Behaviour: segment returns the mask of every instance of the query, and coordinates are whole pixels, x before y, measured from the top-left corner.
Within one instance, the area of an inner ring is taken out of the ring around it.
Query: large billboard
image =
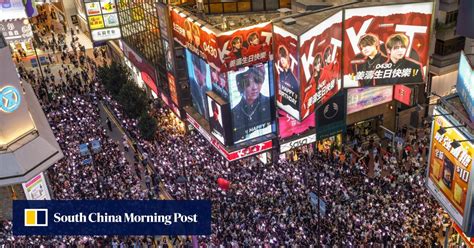
[[[209,121],[211,132],[217,140],[218,139],[222,144],[226,145],[230,144],[231,139],[231,135],[229,131],[230,123],[229,103],[223,101],[219,99],[217,99],[214,93],[209,92],[207,96],[209,111]]]
[[[207,119],[209,118],[208,106],[206,94],[207,91],[211,90],[210,72],[210,68],[208,64],[202,59],[198,56],[186,49],[186,57],[188,72],[191,93],[193,106],[200,115]]]
[[[175,40],[185,47],[206,60],[210,66],[217,68],[221,67],[217,48],[217,41],[215,33],[206,26],[194,19],[184,12],[182,12],[179,8],[173,7],[170,12],[173,28],[173,35]]]
[[[474,71],[472,67],[464,53],[465,52],[461,52],[456,88],[461,101],[465,107],[466,111],[469,115],[471,121],[474,121]]]
[[[462,132],[456,127],[457,123],[453,123],[446,114],[440,115],[439,109],[435,109],[433,116],[435,116],[432,125],[432,134],[427,185],[430,191],[446,210],[459,226],[463,226],[463,220],[469,210],[466,207],[466,203],[470,203],[472,199],[472,194],[470,193],[470,176],[474,151],[474,145]]]
[[[317,107],[323,104],[334,95],[342,88],[340,70],[341,66],[342,44],[342,11],[341,11],[312,28],[300,36],[300,53],[301,73],[300,71],[302,104],[301,105],[301,120],[310,115]]]
[[[271,67],[271,63],[265,63],[249,67],[240,68],[239,70],[228,73],[228,78],[230,98],[232,121],[233,140],[235,144],[273,132],[274,126],[272,120],[271,101],[273,94],[273,81]]]
[[[347,92],[347,114],[351,114],[368,108],[392,101],[393,97],[393,86],[384,86],[380,87],[369,87],[350,89]]]
[[[346,111],[345,96],[343,91],[341,91],[323,104],[321,107],[316,110],[316,124],[317,128],[316,131],[319,141],[329,137],[333,136],[339,133],[345,132],[346,124]]]
[[[307,118],[301,122],[300,122],[295,119],[290,115],[284,111],[280,109],[279,111],[278,109],[278,119],[279,127],[278,125],[279,132],[279,136],[282,140],[291,136],[300,134],[316,126],[316,121],[314,112],[313,114],[312,114]]]
[[[105,0],[95,1],[88,0],[84,0],[87,19],[93,42],[112,40],[121,38],[120,24],[117,11],[116,1]]]
[[[244,67],[268,61],[270,57],[272,49],[272,23],[267,22],[226,32],[218,34],[217,39],[220,61],[222,65],[221,67],[221,71],[234,70],[239,67]]]
[[[426,67],[428,63],[429,55],[430,31],[433,5],[432,1],[431,2],[417,3],[369,7],[349,9],[345,10],[344,31],[345,44],[344,49],[344,87],[360,87],[415,83],[422,83],[426,74]]]
[[[276,51],[275,54],[275,77],[278,89],[277,104],[279,108],[292,116],[296,119],[300,120],[300,85],[299,74],[298,51],[298,37],[277,26],[274,26],[273,32],[273,37]]]

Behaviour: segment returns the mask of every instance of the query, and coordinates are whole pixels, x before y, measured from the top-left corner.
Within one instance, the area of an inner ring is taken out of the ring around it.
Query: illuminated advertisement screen
[[[422,83],[426,74],[426,68],[429,56],[430,32],[433,3],[418,3],[358,8],[345,10],[345,24],[344,37],[345,41],[344,52],[344,87],[360,87],[415,83]]]
[[[229,99],[229,90],[227,80],[227,74],[225,73],[220,73],[216,70],[213,68],[211,68],[211,75],[212,91],[214,92],[224,99],[227,100]]]
[[[277,97],[277,104],[279,108],[293,117],[298,120],[300,119],[300,85],[298,77],[299,73],[298,62],[298,37],[275,25],[273,38],[274,40],[276,51],[275,56],[276,56],[274,65],[275,69],[275,78],[278,86]]]
[[[312,114],[307,118],[301,122],[300,122],[295,119],[290,115],[284,111],[282,110],[278,110],[279,133],[280,138],[283,139],[295,135],[300,134],[316,126],[315,115],[315,113]]]
[[[404,85],[400,85],[396,84],[394,88],[394,99],[406,105],[410,106],[411,104],[412,93],[412,89],[411,88]]]
[[[116,0],[104,0],[96,1],[84,0],[86,12],[87,19],[93,42],[103,41],[121,38],[120,24],[117,12]]]
[[[211,130],[212,135],[220,142],[225,145],[227,145],[231,139],[230,137],[229,126],[230,122],[229,107],[227,102],[220,102],[214,99],[215,95],[211,93],[207,95],[208,106],[209,108],[209,122]]]
[[[217,42],[216,35],[208,28],[199,23],[194,19],[188,16],[184,12],[178,13],[180,9],[174,6],[170,12],[172,22],[174,39],[182,45],[206,60],[210,65],[216,68],[220,68],[220,61],[218,57]]]
[[[470,142],[461,142],[451,143],[454,141],[464,141],[468,139],[462,132],[456,128],[448,128],[456,125],[444,116],[436,116],[440,114],[436,108],[433,114],[434,118],[432,125],[432,134],[427,185],[431,192],[457,223],[462,226],[464,213],[467,200],[467,196],[472,160],[474,153],[474,145]]]
[[[343,91],[341,91],[334,96],[325,103],[315,111],[316,115],[316,121],[317,127],[316,131],[318,140],[322,140],[328,137],[334,136],[339,133],[345,132],[346,126],[346,121],[345,96]]]
[[[368,108],[392,101],[393,95],[393,86],[383,86],[381,87],[370,87],[351,89],[348,90],[347,103],[347,114],[351,114]]]
[[[272,24],[269,22],[246,27],[236,30],[220,33],[217,37],[217,42],[219,45],[219,54],[222,65],[221,71],[234,70],[238,67],[252,66],[251,65],[268,61],[272,50]]]
[[[209,65],[202,59],[198,56],[186,49],[186,58],[188,70],[189,80],[193,106],[196,110],[200,114],[207,119],[209,118],[208,106],[207,102],[206,93],[207,91],[211,90],[210,69]]]
[[[342,26],[342,11],[341,11],[322,22],[300,36],[300,41],[301,85],[300,89],[302,98],[301,111],[301,119],[306,118],[309,114],[313,113],[316,108],[324,103],[338,92],[342,88],[340,70],[341,66]]]
[[[228,72],[228,77],[230,97],[231,110],[233,129],[233,137],[234,143],[238,143],[270,133],[273,131],[270,100],[273,95],[273,80],[271,70],[271,62],[250,67],[245,67],[233,72]]]
[[[457,82],[456,88],[459,96],[466,110],[469,115],[471,121],[474,121],[474,100],[473,96],[474,92],[474,71],[466,57],[464,53],[465,52],[461,52],[461,56],[459,66]]]
[[[23,18],[27,18],[28,16],[26,15],[25,8],[23,4],[23,0],[0,0],[0,21],[16,19]]]

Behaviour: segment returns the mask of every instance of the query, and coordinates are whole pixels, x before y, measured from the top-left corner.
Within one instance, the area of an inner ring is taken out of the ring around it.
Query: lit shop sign
[[[217,139],[208,134],[199,124],[196,120],[195,120],[187,113],[187,119],[195,129],[196,129],[224,156],[228,161],[232,161],[236,160],[263,152],[272,149],[273,145],[272,140],[270,140],[235,151],[229,153],[220,143]]]
[[[21,95],[20,93],[15,87],[11,86],[6,86],[0,89],[0,110],[3,112],[7,113],[11,113],[18,109],[21,103]]]
[[[119,20],[115,1],[106,1],[108,0],[95,1],[85,0],[85,6],[86,12],[89,28],[91,32],[92,40],[96,42],[99,41],[103,41],[115,39],[119,39],[121,37],[120,24]]]
[[[307,136],[290,142],[283,144],[280,147],[280,153],[283,153],[290,150],[304,145],[309,144],[316,142],[316,134],[314,134]]]
[[[33,35],[30,24],[29,25],[28,19],[19,19],[21,20],[16,20],[1,22],[0,25],[0,31],[5,39],[5,40],[10,42],[19,41],[24,41],[32,37]]]

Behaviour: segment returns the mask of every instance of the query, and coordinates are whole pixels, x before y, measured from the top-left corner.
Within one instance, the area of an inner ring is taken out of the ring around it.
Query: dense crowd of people
[[[354,157],[349,152],[343,156],[317,153],[311,154],[299,153],[297,161],[282,158],[277,162],[264,164],[252,158],[229,163],[196,131],[185,132],[181,124],[170,111],[153,102],[151,110],[159,125],[154,142],[149,142],[142,139],[137,128],[137,120],[128,118],[124,115],[120,105],[107,94],[96,78],[97,60],[104,61],[105,54],[94,52],[94,58],[88,57],[80,45],[76,44],[73,37],[73,44],[54,44],[52,52],[59,49],[62,62],[78,66],[63,66],[56,71],[46,68],[44,77],[37,71],[18,66],[21,77],[33,85],[65,157],[47,170],[54,199],[158,199],[162,188],[175,199],[212,199],[212,235],[197,237],[200,247],[240,247],[259,246],[270,247],[298,245],[304,247],[319,244],[324,247],[437,247],[443,212],[424,187],[425,179],[427,137],[406,131],[400,134],[406,141],[401,150],[394,148],[382,151],[380,144],[370,144],[363,154],[367,164],[373,158],[376,169],[373,177],[367,176],[367,167],[363,167],[360,159],[344,159]],[[11,235],[11,222],[5,220],[0,228],[0,245],[15,246],[70,246],[74,245],[97,246],[124,246],[151,245],[154,240],[150,237],[118,238],[114,237],[19,237]],[[121,147],[128,151],[127,142],[110,139],[100,114],[100,101],[108,106],[135,144],[133,148],[141,153],[132,160],[128,159]],[[322,198],[326,206],[325,211],[319,212],[309,199],[310,192]],[[81,153],[79,145],[89,144],[94,140],[98,140],[102,147],[95,152],[89,145],[89,152]],[[217,185],[217,178],[223,178],[231,182],[231,189],[225,190]],[[184,176],[188,180],[184,183],[177,179]]]

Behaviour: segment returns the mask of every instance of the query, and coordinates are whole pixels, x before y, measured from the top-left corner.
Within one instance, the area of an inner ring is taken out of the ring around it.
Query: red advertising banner
[[[323,104],[338,92],[342,88],[340,70],[341,66],[342,42],[342,11],[341,11],[322,22],[300,36],[300,60],[301,68],[300,73],[301,85],[300,87],[302,99],[301,108],[301,119],[308,117],[317,107]]]
[[[275,45],[275,60],[274,64],[275,68],[275,77],[278,89],[277,101],[278,107],[296,119],[300,119],[300,92],[298,56],[298,37],[277,26],[274,26],[273,33],[273,37]]]
[[[315,113],[312,114],[307,118],[301,122],[298,121],[288,114],[282,110],[278,110],[279,133],[280,138],[284,139],[293,135],[301,134],[309,129],[314,128],[316,125]]]
[[[202,128],[198,122],[187,113],[187,119],[193,126],[196,130],[202,134],[204,138],[208,140],[228,161],[232,161],[236,160],[263,152],[272,149],[273,145],[272,140],[265,141],[261,143],[244,148],[232,152],[228,152],[224,147],[218,140],[207,133],[204,128]]]
[[[140,70],[141,77],[143,80],[150,88],[156,94],[158,94],[158,91],[155,80],[156,80],[156,73],[155,69],[136,53],[124,42],[122,40],[119,44],[121,49],[126,57],[130,60],[132,64]]]
[[[179,13],[181,9],[176,7],[172,7],[170,12],[173,29],[173,35],[175,40],[188,49],[206,60],[211,67],[220,68],[221,64],[218,55],[216,35],[208,28],[201,23],[196,21],[197,18],[189,16],[183,12]]]
[[[231,31],[221,33],[217,35],[217,42],[219,46],[218,50],[221,64],[221,71],[235,70],[238,67],[250,66],[259,63],[268,61],[270,55],[272,50],[272,23],[267,22]]]
[[[433,2],[418,3],[393,5],[349,9],[345,11],[344,50],[344,87],[356,87],[416,83],[423,83],[429,56],[429,41]]]
[[[409,106],[411,105],[411,96],[412,92],[411,88],[408,87],[403,85],[398,85],[397,83],[394,88],[394,99]]]

